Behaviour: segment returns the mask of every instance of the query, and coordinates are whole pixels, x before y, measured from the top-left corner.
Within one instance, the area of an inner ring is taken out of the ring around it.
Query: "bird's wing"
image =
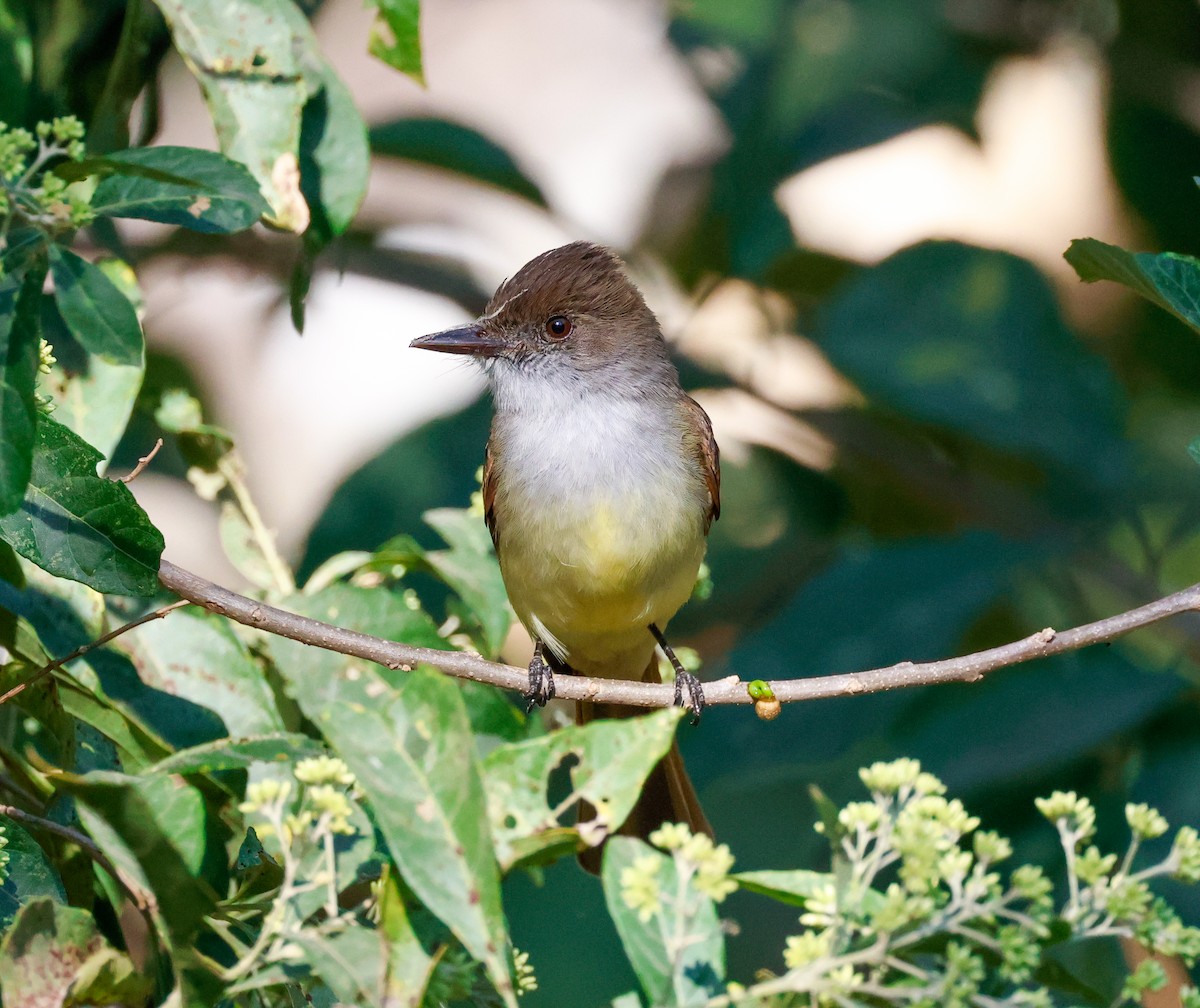
[[[689,428],[697,432],[697,461],[702,468],[710,499],[710,505],[705,527],[706,534],[712,522],[720,517],[720,472],[719,449],[713,434],[711,422],[706,412],[694,399],[685,395],[683,399],[683,406],[691,421]]]
[[[490,438],[486,448],[481,487],[485,521],[497,552],[499,548],[499,536],[495,511],[495,501],[497,489],[497,479],[494,464],[494,456]]]

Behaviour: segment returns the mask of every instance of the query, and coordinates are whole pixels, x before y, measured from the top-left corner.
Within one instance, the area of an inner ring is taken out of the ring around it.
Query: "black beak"
[[[502,353],[511,347],[506,339],[490,334],[476,322],[466,325],[419,337],[411,342],[412,347],[456,354],[464,354],[480,357],[491,357]]]

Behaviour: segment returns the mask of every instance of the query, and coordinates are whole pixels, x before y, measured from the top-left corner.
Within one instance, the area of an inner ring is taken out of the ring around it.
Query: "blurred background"
[[[152,358],[144,400],[185,383],[240,443],[259,507],[303,571],[344,549],[372,549],[403,530],[436,544],[420,516],[433,506],[464,506],[476,484],[490,412],[472,368],[406,348],[412,338],[474,316],[497,284],[535,254],[579,237],[611,244],[625,256],[676,350],[684,382],[711,414],[723,455],[723,514],[711,537],[712,594],[679,614],[672,637],[700,650],[707,677],[787,678],[943,657],[1114,614],[1200,577],[1200,471],[1185,449],[1200,433],[1200,347],[1180,323],[1109,285],[1083,286],[1060,257],[1071,238],[1090,236],[1140,250],[1200,251],[1200,5],[1188,0],[426,0],[423,7],[424,89],[364,54],[371,17],[358,0],[309,3],[322,45],[372,126],[372,185],[354,228],[318,260],[303,336],[292,328],[285,289],[296,240],[262,230],[222,242],[129,223],[120,234],[143,285]],[[712,710],[680,740],[711,820],[744,869],[825,865],[807,787],[816,783],[838,802],[858,796],[856,767],[899,755],[916,756],[991,826],[1016,837],[1019,855],[1056,866],[1057,839],[1032,808],[1032,796],[1058,788],[1085,791],[1099,806],[1102,843],[1123,844],[1125,800],[1156,803],[1175,825],[1200,824],[1199,619],[1180,619],[1097,649],[1005,670],[982,683],[797,705],[769,724],[740,709]],[[633,986],[593,880],[565,862],[544,890],[522,875],[505,893],[517,946],[539,948],[537,1005],[598,1003]],[[166,452],[133,487],[165,534],[171,560],[238,588],[217,547],[216,512],[185,483],[182,462]],[[731,974],[745,975],[795,927],[794,911],[737,896],[729,901]],[[188,70],[172,56],[162,67],[158,142],[213,146],[208,114]],[[132,466],[157,435],[148,408],[119,448],[116,464]],[[1200,919],[1195,895],[1178,894],[1176,904]]]

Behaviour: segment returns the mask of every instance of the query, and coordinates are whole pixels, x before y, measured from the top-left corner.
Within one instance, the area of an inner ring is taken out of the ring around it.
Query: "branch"
[[[81,848],[125,889],[139,911],[149,914],[158,908],[154,895],[144,889],[126,872],[110,860],[91,838],[72,828],[27,812],[14,806],[0,803],[0,815],[39,830],[53,833],[75,844]]]
[[[769,684],[780,702],[793,702],[870,693],[936,683],[975,682],[997,669],[1107,641],[1178,614],[1200,610],[1200,583],[1151,603],[1105,619],[1060,632],[1047,628],[1021,640],[960,657],[925,663],[904,662],[888,667],[836,675],[773,681]],[[529,688],[527,670],[490,662],[477,655],[410,646],[386,640],[293,614],[228,590],[163,560],[159,575],[162,585],[185,599],[242,624],[317,647],[368,660],[392,669],[410,670],[418,664],[428,664],[448,674],[523,693]],[[557,676],[555,685],[557,697],[645,707],[668,707],[674,704],[674,686],[577,676]],[[735,675],[703,685],[707,704],[753,704],[746,682]]]
[[[159,437],[150,451],[144,456],[140,457],[136,466],[131,472],[124,476],[116,477],[115,481],[127,484],[131,482],[138,477],[154,458],[163,445],[163,439]]]
[[[164,617],[173,611],[185,605],[189,602],[185,599],[161,607],[122,625],[94,640],[88,642],[66,655],[40,668],[28,679],[17,684],[0,696],[0,706],[19,694],[45,676],[117,637],[150,621]]]

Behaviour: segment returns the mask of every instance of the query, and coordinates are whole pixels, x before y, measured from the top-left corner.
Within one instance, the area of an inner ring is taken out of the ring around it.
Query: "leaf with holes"
[[[545,862],[579,847],[580,839],[592,847],[620,827],[635,805],[645,779],[668,751],[683,710],[671,708],[624,720],[604,720],[562,729],[540,738],[499,746],[486,756],[484,767],[489,816],[498,859],[506,872],[518,864]],[[579,760],[570,770],[571,791],[551,808],[546,794],[552,773],[570,756]],[[593,807],[597,818],[575,826],[562,826],[558,820],[582,799]]]

